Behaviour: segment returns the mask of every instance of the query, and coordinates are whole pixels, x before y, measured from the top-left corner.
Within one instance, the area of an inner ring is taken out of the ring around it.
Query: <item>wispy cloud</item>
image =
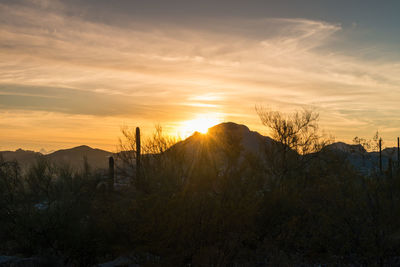
[[[74,116],[88,116],[93,119],[112,116],[119,123],[133,117],[140,118],[141,123],[152,126],[156,121],[166,125],[189,119],[200,113],[216,112],[225,114],[225,120],[234,120],[258,128],[259,124],[254,109],[255,104],[273,105],[283,110],[288,110],[305,106],[313,106],[320,110],[323,125],[331,127],[331,131],[339,138],[348,139],[355,135],[371,134],[378,128],[391,133],[396,129],[400,130],[398,115],[399,109],[397,101],[400,97],[400,62],[378,62],[345,55],[330,45],[342,29],[342,25],[304,19],[287,19],[283,18],[214,20],[197,26],[151,24],[128,18],[124,27],[88,21],[77,13],[70,14],[67,7],[58,1],[32,0],[19,5],[0,4],[0,18],[0,109],[5,112],[26,116],[25,110],[56,113],[70,118],[67,123],[73,124]]]

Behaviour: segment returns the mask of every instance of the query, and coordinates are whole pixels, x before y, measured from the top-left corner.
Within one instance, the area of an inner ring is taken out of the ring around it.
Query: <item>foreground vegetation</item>
[[[57,167],[46,161],[39,161],[22,175],[17,163],[0,161],[0,254],[29,256],[40,255],[60,264],[86,266],[111,260],[121,255],[134,255],[137,263],[147,266],[288,266],[309,264],[354,265],[396,265],[400,252],[400,175],[397,170],[390,174],[364,177],[339,155],[323,148],[325,143],[316,133],[316,118],[307,112],[289,116],[260,110],[268,120],[262,120],[276,135],[277,144],[265,153],[268,161],[249,155],[243,156],[238,151],[236,141],[228,136],[223,138],[227,142],[218,144],[227,159],[223,168],[213,165],[209,153],[204,153],[188,168],[179,151],[168,150],[172,140],[164,139],[158,132],[149,143],[148,148],[160,150],[144,160],[140,180],[132,173],[133,185],[119,190],[108,190],[104,183],[103,175],[87,166],[80,173],[65,167]],[[204,147],[217,146],[204,136]],[[125,132],[128,142],[135,142],[134,137]],[[123,161],[136,156],[123,153]]]

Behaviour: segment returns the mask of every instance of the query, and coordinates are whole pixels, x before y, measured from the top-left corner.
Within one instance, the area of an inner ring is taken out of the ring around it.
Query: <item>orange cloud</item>
[[[223,23],[216,21],[195,27],[180,25],[158,25],[132,19],[127,21],[124,27],[86,21],[78,16],[67,15],[61,2],[31,0],[30,5],[11,6],[0,4],[0,14],[7,23],[0,24],[0,109],[13,118],[13,125],[25,124],[27,120],[37,121],[40,114],[52,114],[41,129],[59,135],[61,140],[73,139],[82,143],[89,142],[86,137],[93,133],[99,134],[99,145],[110,147],[113,143],[110,133],[117,133],[123,121],[149,128],[156,123],[167,125],[179,125],[180,121],[192,120],[199,114],[214,112],[224,115],[225,120],[234,120],[260,130],[260,125],[254,110],[254,104],[268,104],[285,111],[304,106],[315,106],[321,113],[321,123],[329,128],[341,139],[349,140],[355,135],[371,135],[378,127],[384,134],[387,127],[388,138],[393,138],[394,129],[400,129],[397,115],[400,111],[396,100],[400,99],[400,64],[396,62],[384,62],[372,61],[346,55],[330,46],[330,42],[337,38],[342,29],[341,25],[303,19],[232,19]],[[55,122],[61,118],[70,131],[74,129],[77,120],[86,126],[90,120],[97,129],[71,137]],[[8,127],[8,133],[25,140],[17,128]],[[4,116],[0,122],[4,125],[11,122]],[[349,129],[349,125],[358,125],[354,130]],[[104,127],[103,121],[113,122]],[[37,127],[37,136],[39,141],[40,131]]]

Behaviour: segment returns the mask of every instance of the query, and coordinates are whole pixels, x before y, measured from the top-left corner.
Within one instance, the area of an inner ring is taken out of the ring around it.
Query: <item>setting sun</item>
[[[190,136],[192,134],[197,131],[204,134],[207,133],[208,129],[213,126],[217,124],[222,122],[222,121],[217,115],[211,114],[212,115],[206,114],[208,115],[199,115],[196,119],[184,121],[182,122],[178,132],[184,137]]]

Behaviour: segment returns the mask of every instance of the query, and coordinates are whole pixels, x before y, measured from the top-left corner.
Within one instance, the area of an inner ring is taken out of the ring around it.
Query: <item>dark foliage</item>
[[[26,174],[21,174],[17,163],[0,160],[0,254],[56,256],[59,263],[78,266],[88,266],[113,259],[121,255],[134,255],[137,263],[147,266],[298,266],[323,264],[334,265],[395,265],[400,252],[400,177],[398,170],[390,176],[365,177],[356,172],[343,158],[330,151],[316,150],[306,159],[285,149],[286,172],[277,172],[276,168],[283,165],[271,166],[252,155],[241,155],[235,146],[237,140],[228,136],[223,138],[226,142],[218,144],[202,136],[204,151],[188,166],[180,150],[166,149],[143,160],[142,165],[143,187],[139,190],[132,185],[115,191],[104,190],[104,177],[91,171],[87,165],[82,172],[75,172],[67,167],[60,168],[40,159]],[[217,147],[225,155],[226,161],[223,167],[213,164],[213,155],[206,150]],[[290,146],[294,146],[296,138],[292,136]],[[308,147],[313,145],[302,140]]]

